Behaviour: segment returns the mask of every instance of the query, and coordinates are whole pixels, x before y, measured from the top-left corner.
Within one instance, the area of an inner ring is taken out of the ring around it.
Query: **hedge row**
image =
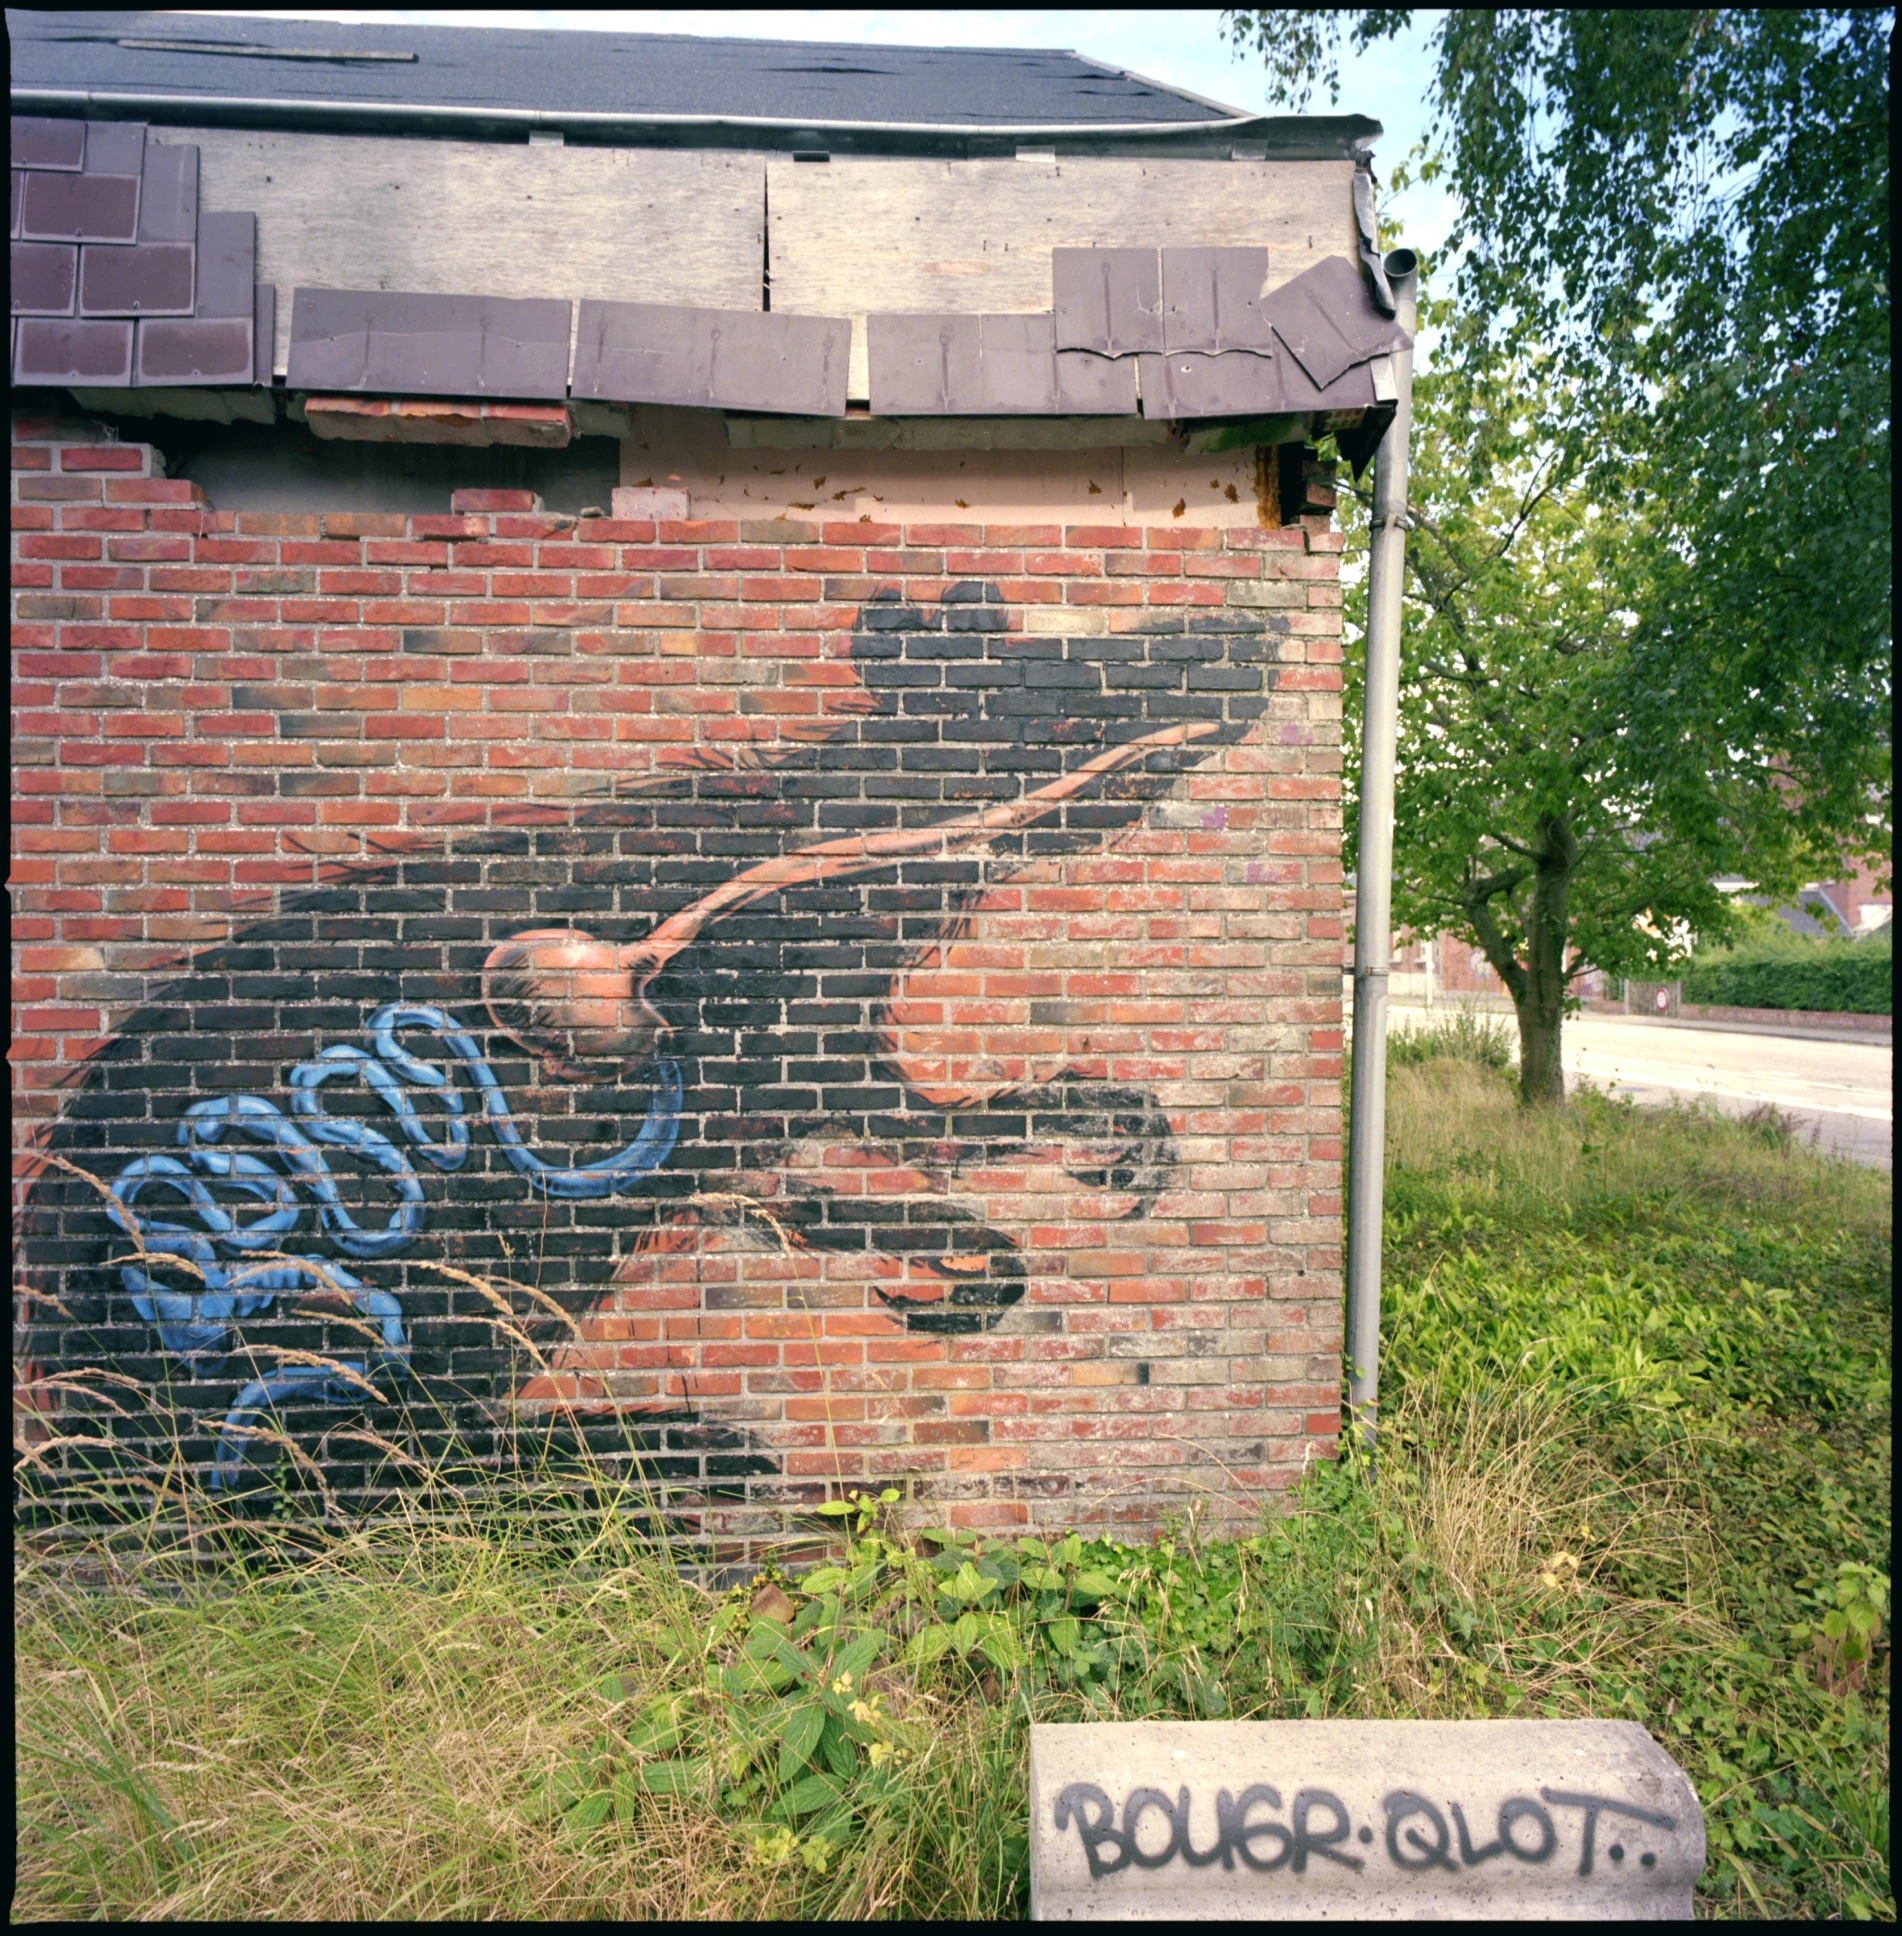
[[[1868,943],[1826,942],[1801,949],[1744,949],[1694,960],[1684,979],[1681,998],[1688,1003],[1771,1009],[1892,1015],[1892,948]]]

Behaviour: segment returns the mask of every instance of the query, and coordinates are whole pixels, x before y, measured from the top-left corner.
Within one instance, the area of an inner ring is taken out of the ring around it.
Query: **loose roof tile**
[[[189,242],[195,239],[198,213],[199,149],[193,144],[168,145],[152,142],[147,145],[142,178],[138,238],[142,242]]]
[[[1269,254],[1261,248],[1147,249],[1053,251],[1053,287],[1059,347],[1087,347],[1107,355],[1128,355],[1132,349],[1207,356],[1243,351],[1272,357],[1279,339],[1318,388],[1325,390],[1347,369],[1406,345],[1407,337],[1379,306],[1357,266],[1344,256],[1330,257],[1266,294]],[[1147,304],[1150,290],[1157,291],[1157,312],[1152,321]]]
[[[579,311],[572,392],[575,396],[609,401],[662,403],[843,418],[852,332],[847,319],[650,304],[609,303],[584,298]]]
[[[13,242],[10,248],[10,308],[12,315],[67,316],[73,313],[77,251],[72,245]]]
[[[130,384],[134,325],[128,321],[47,320],[23,318],[16,327],[13,361],[13,382],[23,385],[69,385],[75,382],[105,386],[125,386]]]
[[[1269,269],[1268,250],[1260,247],[1165,248],[1159,252],[1164,352],[1184,350],[1215,354],[1237,349],[1261,352],[1272,348],[1272,329],[1263,312],[1263,292]]]
[[[139,177],[33,171],[27,175],[23,198],[22,233],[29,240],[131,242],[137,237]]]
[[[78,172],[83,165],[87,124],[81,120],[12,116],[11,121],[11,163],[13,167]]]
[[[202,318],[250,318],[254,304],[256,241],[256,217],[245,211],[200,211],[197,230],[198,272],[196,314]]]
[[[553,300],[508,300],[478,296],[299,288],[294,291],[288,381],[293,388],[417,395],[562,399],[567,395],[570,304]]]
[[[1057,349],[1117,356],[1163,350],[1159,251],[1153,248],[1058,248],[1053,251],[1053,306]]]
[[[1343,256],[1329,257],[1275,291],[1263,306],[1277,335],[1313,382],[1327,391],[1346,370],[1371,358],[1407,346],[1411,339],[1399,325],[1379,312],[1358,269]]]
[[[1052,315],[873,315],[867,319],[871,406],[874,415],[1116,415],[1136,412],[1135,371],[1113,359],[1086,353],[1058,353]]]
[[[79,286],[79,313],[83,316],[191,316],[194,305],[194,249],[190,243],[154,243],[128,246],[90,245],[81,251]]]

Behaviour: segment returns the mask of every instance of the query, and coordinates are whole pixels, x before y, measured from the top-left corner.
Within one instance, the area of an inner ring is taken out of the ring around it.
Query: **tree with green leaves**
[[[1417,927],[1452,926],[1482,947],[1519,1009],[1524,1098],[1560,1102],[1559,1031],[1572,985],[1586,960],[1612,972],[1667,968],[1682,925],[1721,934],[1730,915],[1710,876],[1738,872],[1772,895],[1889,853],[1891,509],[1889,438],[1888,12],[1497,10],[1446,14],[1430,32],[1430,136],[1410,165],[1452,189],[1460,220],[1434,276],[1432,374],[1418,381],[1396,835],[1396,918]],[[1360,49],[1417,30],[1410,11],[1300,9],[1229,14],[1234,40],[1264,56],[1272,100],[1300,105],[1318,81],[1337,94],[1340,35]]]
[[[1814,878],[1815,852],[1791,806],[1777,738],[1751,735],[1749,715],[1685,695],[1657,704],[1643,615],[1659,597],[1655,577],[1670,554],[1669,524],[1658,501],[1607,504],[1564,474],[1561,455],[1538,441],[1533,416],[1518,404],[1550,370],[1509,365],[1482,377],[1417,377],[1397,754],[1394,919],[1420,932],[1458,931],[1478,945],[1513,999],[1519,1024],[1521,1097],[1530,1104],[1562,1104],[1562,1019],[1587,964],[1613,974],[1663,978],[1685,951],[1677,936],[1721,932],[1732,916],[1713,877],[1736,874],[1762,883]],[[1347,716],[1350,763],[1357,752],[1361,663],[1349,657]],[[1362,550],[1368,493],[1349,500],[1350,545]],[[1349,595],[1364,603],[1364,573]]]

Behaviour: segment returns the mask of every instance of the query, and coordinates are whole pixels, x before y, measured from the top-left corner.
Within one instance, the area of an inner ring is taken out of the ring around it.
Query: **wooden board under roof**
[[[199,147],[204,206],[257,211],[259,280],[279,287],[273,371],[286,371],[293,289],[299,286],[495,296],[660,302],[759,310],[762,297],[763,170],[760,156],[728,151],[639,150],[216,129],[165,128],[151,139]]]
[[[1008,160],[949,161],[835,157],[822,165],[773,156],[767,163],[772,305],[778,311],[849,316],[855,326],[849,396],[868,397],[864,317],[869,312],[1025,313],[1051,309],[1051,251],[1059,246],[1266,246],[1271,288],[1334,254],[1358,260],[1350,161],[1288,162],[1025,157]]]

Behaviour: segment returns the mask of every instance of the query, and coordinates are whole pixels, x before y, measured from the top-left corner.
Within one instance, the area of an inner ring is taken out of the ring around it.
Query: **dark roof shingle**
[[[873,46],[700,36],[341,23],[240,15],[8,10],[13,86],[333,103],[398,104],[562,113],[651,114],[952,127],[1222,123],[1237,113],[1064,51]]]

